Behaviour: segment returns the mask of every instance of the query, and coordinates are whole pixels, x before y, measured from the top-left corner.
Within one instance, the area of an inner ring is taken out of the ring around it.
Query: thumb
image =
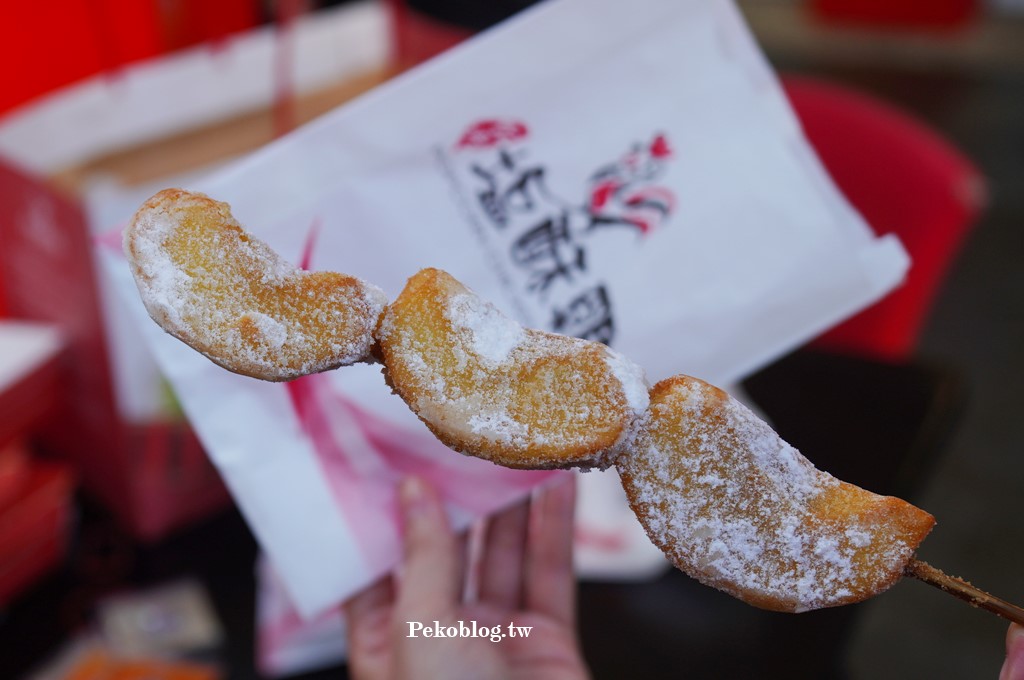
[[[1009,628],[1006,638],[1006,648],[1007,656],[998,680],[1024,680],[1024,627],[1013,623]]]
[[[450,527],[442,504],[436,492],[420,478],[412,477],[403,481],[399,490],[400,505],[404,529],[403,541],[404,555],[396,602],[396,621],[426,621],[450,619],[455,613],[459,599],[459,559],[456,539]]]

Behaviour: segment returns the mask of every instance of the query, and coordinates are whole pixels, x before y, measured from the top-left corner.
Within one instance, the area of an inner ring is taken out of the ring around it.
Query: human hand
[[[569,680],[589,677],[575,635],[575,581],[572,569],[572,532],[575,495],[574,479],[568,477],[556,486],[542,489],[532,502],[526,500],[489,519],[484,538],[477,596],[473,601],[462,601],[463,579],[466,569],[465,551],[452,531],[437,493],[419,478],[406,479],[399,490],[404,529],[404,557],[399,576],[385,578],[345,603],[349,646],[349,671],[356,680],[376,680],[526,678],[541,680]],[[432,628],[437,620],[442,627],[477,624],[491,629],[498,625],[506,636],[498,641],[478,637],[410,637],[410,621]],[[510,635],[509,625],[531,628],[528,637]]]
[[[1024,680],[1024,627],[1012,623],[1007,632],[1006,641],[1006,651],[1007,655],[998,680]]]

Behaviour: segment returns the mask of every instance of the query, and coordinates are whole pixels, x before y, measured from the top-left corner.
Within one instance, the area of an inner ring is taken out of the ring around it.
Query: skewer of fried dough
[[[677,375],[653,386],[648,416],[629,454],[617,462],[629,501],[648,534],[678,568],[705,583],[761,608],[795,612],[853,603],[881,593],[906,575],[917,578],[1010,620],[1024,624],[1024,611],[957,579],[953,579],[915,558],[914,552],[934,525],[933,516],[898,498],[877,495],[823,473],[777,435],[771,427],[727,393],[695,378]]]
[[[1023,625],[1024,611],[915,559],[915,551],[936,522],[930,514],[898,498],[876,495],[818,470],[753,413],[723,391],[695,378],[675,375],[649,388],[640,367],[601,344],[523,328],[442,270],[419,271],[390,306],[381,290],[347,274],[304,272],[283,261],[270,247],[247,234],[230,214],[229,206],[201,195],[171,188],[155,195],[140,208],[125,231],[124,247],[145,306],[154,320],[168,332],[228,370],[266,380],[286,380],[360,361],[382,361],[387,382],[439,439],[453,449],[513,468],[617,468],[631,506],[649,535],[676,566],[694,578],[761,608],[795,612],[854,603],[879,594],[907,575]]]

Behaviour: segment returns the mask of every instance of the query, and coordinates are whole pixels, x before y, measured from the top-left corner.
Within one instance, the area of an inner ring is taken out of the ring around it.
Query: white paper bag
[[[396,296],[409,275],[426,265],[443,268],[528,325],[605,340],[645,367],[652,381],[683,371],[720,384],[735,379],[880,296],[901,279],[908,261],[895,239],[877,239],[837,192],[809,148],[773,77],[732,5],[725,0],[557,0],[536,7],[284,138],[194,187],[231,204],[238,221],[296,263],[308,252],[310,268],[338,270],[363,277]],[[159,330],[146,316],[121,255],[109,248],[104,256],[192,421],[300,611],[307,617],[329,608],[389,569],[399,554],[393,485],[403,474],[421,473],[440,485],[459,523],[513,501],[553,473],[511,471],[445,450],[386,387],[376,367],[356,366],[283,384],[263,383],[227,373]]]

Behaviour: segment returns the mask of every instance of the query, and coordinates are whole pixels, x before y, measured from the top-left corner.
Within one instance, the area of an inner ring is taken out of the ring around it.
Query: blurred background
[[[90,255],[96,229],[161,187],[212,171],[531,4],[464,0],[317,2],[310,0],[59,0],[5,4],[0,32],[0,571],[0,677],[163,678],[345,677],[330,630],[310,633],[295,657],[273,656],[258,621],[255,543],[155,369],[112,305]],[[1024,238],[1024,3],[1017,0],[761,0],[739,4],[827,169],[876,232],[899,234],[915,262],[907,284],[882,302],[744,381],[744,389],[783,435],[827,471],[880,492],[898,494],[934,513],[940,523],[919,553],[923,559],[1013,602],[1024,603],[1023,433],[1018,386],[1024,379]],[[584,650],[596,677],[995,678],[1002,662],[1005,622],[910,581],[865,604],[796,616],[759,612],[669,570],[637,583],[586,581],[580,586]],[[174,107],[147,105],[146,88],[164,88],[176,78],[198,88]],[[233,84],[210,98],[203,74],[213,68]]]

